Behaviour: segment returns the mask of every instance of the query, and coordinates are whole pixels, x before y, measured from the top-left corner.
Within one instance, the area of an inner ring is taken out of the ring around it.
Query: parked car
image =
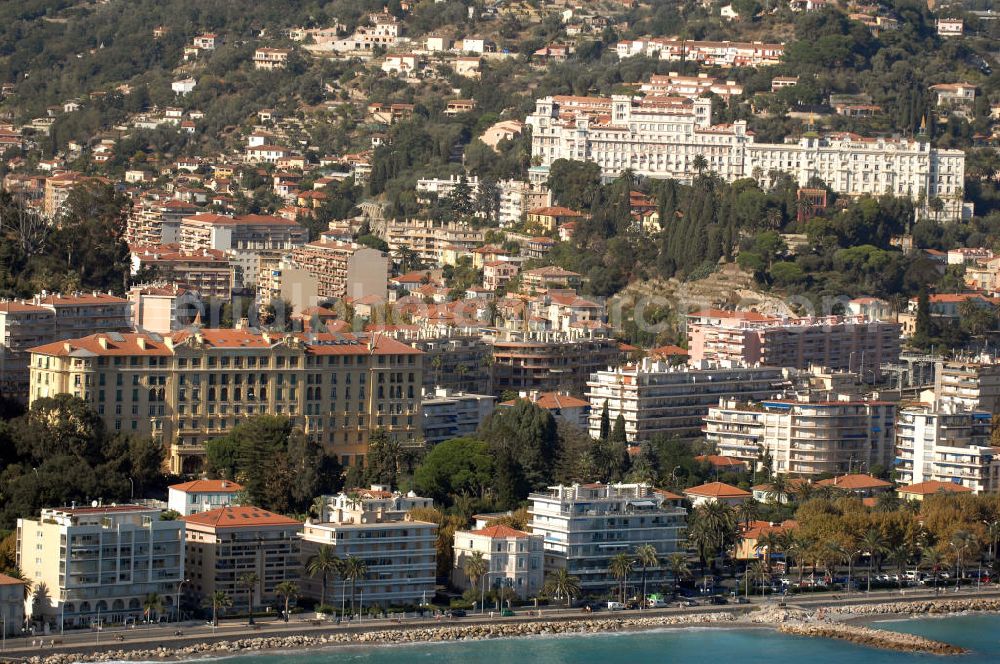
[[[466,617],[467,613],[464,609],[454,609],[450,611],[450,616],[454,618],[461,617]]]
[[[709,603],[713,605],[724,605],[729,603],[726,598],[719,595],[714,595],[709,598]]]
[[[612,611],[623,610],[627,607],[624,603],[616,601],[607,601],[607,609]]]
[[[743,596],[736,596],[733,601],[737,604],[749,604],[749,601],[747,597]]]

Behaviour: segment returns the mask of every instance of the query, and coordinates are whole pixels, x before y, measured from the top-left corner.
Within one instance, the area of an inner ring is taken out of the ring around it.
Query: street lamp
[[[481,593],[481,609],[480,613],[483,614],[485,610],[485,587],[487,579],[491,575],[500,574],[505,573],[501,570],[492,570],[486,572],[483,576],[482,588]]]
[[[190,582],[190,579],[184,579],[179,581],[178,586],[176,593],[176,602],[175,604],[176,618],[175,622],[180,622],[181,616],[180,606],[181,596],[181,589],[184,584]]]

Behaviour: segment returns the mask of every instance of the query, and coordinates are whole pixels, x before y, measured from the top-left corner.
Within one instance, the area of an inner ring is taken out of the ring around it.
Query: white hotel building
[[[990,446],[991,414],[979,411],[965,411],[952,407],[937,410],[924,405],[901,410],[898,417],[896,440],[896,472],[901,484],[912,484],[930,481],[941,481],[965,486],[977,493],[991,493],[1000,490],[1000,450]]]
[[[920,202],[939,197],[944,204],[941,219],[957,220],[963,217],[964,153],[960,150],[934,149],[927,141],[889,138],[865,138],[853,134],[809,135],[780,144],[757,144],[744,121],[723,125],[711,125],[711,100],[653,96],[638,99],[622,94],[609,98],[561,96],[537,99],[535,112],[525,120],[532,128],[532,155],[544,169],[560,158],[599,163],[605,178],[614,178],[627,168],[642,176],[690,181],[696,173],[694,162],[699,155],[707,160],[707,169],[727,181],[754,176],[764,187],[772,170],[790,174],[800,186],[806,186],[813,177],[820,178],[838,193],[850,196],[893,194]]]

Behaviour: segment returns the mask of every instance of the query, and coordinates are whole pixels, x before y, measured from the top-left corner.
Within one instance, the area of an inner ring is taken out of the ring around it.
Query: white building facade
[[[904,409],[899,412],[896,442],[896,473],[901,484],[914,484],[930,481],[940,481],[965,486],[977,493],[988,493],[1000,490],[1000,459],[997,455],[997,449],[990,446],[991,414],[980,411],[962,411],[951,408],[937,410],[924,406]]]
[[[597,162],[605,178],[614,178],[627,168],[642,176],[690,181],[697,173],[695,158],[705,159],[705,169],[728,181],[752,176],[765,186],[774,170],[789,174],[802,187],[815,178],[820,178],[836,192],[848,196],[891,194],[908,198],[926,207],[935,198],[943,203],[940,219],[959,220],[968,212],[962,202],[965,156],[961,150],[935,149],[924,139],[867,138],[845,133],[805,137],[780,144],[756,143],[743,120],[727,125],[711,125],[711,100],[653,96],[640,99],[618,94],[610,98],[554,96],[537,99],[535,112],[525,120],[532,128],[532,157],[544,168],[559,158]]]

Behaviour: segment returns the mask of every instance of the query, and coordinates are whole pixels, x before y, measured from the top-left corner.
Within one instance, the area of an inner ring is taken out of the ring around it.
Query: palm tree
[[[283,598],[284,602],[284,620],[287,624],[289,620],[289,604],[292,599],[297,599],[299,595],[299,588],[297,584],[291,581],[286,580],[278,584],[275,588],[275,593]]]
[[[668,560],[668,568],[672,576],[673,582],[673,594],[676,596],[680,579],[687,578],[691,576],[690,566],[686,556],[681,553],[672,553]]]
[[[749,528],[751,522],[755,520],[758,514],[758,509],[757,502],[751,498],[744,501],[735,507],[735,514],[738,521],[743,524],[744,528]]]
[[[635,561],[626,553],[618,553],[610,560],[608,568],[610,574],[619,581],[621,601],[624,602],[628,574],[634,566]]]
[[[477,588],[479,581],[488,571],[489,563],[480,551],[476,551],[463,562],[463,570],[469,579],[472,588]]]
[[[899,579],[898,580],[900,592],[902,589],[902,582],[906,566],[912,554],[910,547],[905,544],[901,544],[888,550],[887,554],[887,558],[889,562],[895,565]]]
[[[343,577],[351,582],[351,609],[353,614],[355,607],[355,594],[357,581],[364,578],[368,571],[367,565],[365,561],[359,558],[352,556],[348,556],[344,561],[341,573]]]
[[[922,567],[930,570],[932,574],[934,588],[936,593],[938,588],[937,584],[940,572],[945,559],[940,550],[936,547],[928,547],[923,550],[920,563]]]
[[[785,555],[786,563],[786,567],[789,559],[794,561],[799,573],[799,584],[802,580],[803,570],[803,561],[807,547],[801,537],[795,535],[794,531],[787,531],[781,534],[781,549]]]
[[[307,573],[312,577],[321,576],[321,591],[320,606],[324,606],[326,596],[328,577],[331,572],[336,573],[340,572],[341,561],[336,556],[333,547],[324,544],[319,547],[316,552],[307,559],[305,568]]]
[[[776,473],[770,483],[770,486],[765,496],[769,502],[781,505],[788,501],[790,490],[790,484],[786,475]]]
[[[694,157],[692,161],[692,166],[700,176],[708,166],[708,161],[704,156],[699,154]]]
[[[755,560],[747,566],[745,574],[745,581],[748,595],[749,589],[753,581],[759,581],[761,586],[761,594],[763,598],[765,593],[766,581],[770,575],[764,562],[760,560]]]
[[[777,532],[773,530],[769,530],[758,536],[756,548],[764,551],[764,559],[765,565],[769,571],[770,569],[772,554],[781,548],[781,535]]]
[[[223,591],[215,591],[210,596],[205,598],[203,605],[206,608],[211,608],[212,612],[212,622],[214,627],[218,627],[218,610],[221,608],[228,608],[232,606],[232,599]]]
[[[580,581],[578,577],[572,575],[564,568],[559,568],[549,573],[545,582],[545,591],[554,598],[565,597],[567,607],[569,607],[571,601],[574,596],[578,597],[581,593]]]
[[[870,594],[871,588],[871,583],[872,567],[873,561],[879,558],[886,550],[886,543],[885,538],[882,532],[879,528],[871,528],[865,533],[860,542],[860,546],[868,555],[868,575],[867,590]],[[882,566],[879,561],[879,568]]]
[[[642,572],[643,604],[646,599],[646,588],[647,568],[652,567],[658,567],[660,564],[658,553],[655,547],[650,544],[644,544],[636,547],[635,552],[636,560],[641,567]]]
[[[39,582],[35,587],[31,595],[31,609],[32,619],[44,614],[44,608],[49,605],[50,597],[49,590],[45,582]]]
[[[796,488],[794,492],[796,496],[797,501],[801,503],[809,500],[816,496],[816,488],[810,481],[802,481]]]
[[[159,594],[155,593],[149,593],[144,597],[143,606],[144,613],[147,622],[151,622],[154,613],[158,614],[163,612],[163,601]]]
[[[256,586],[259,581],[259,576],[253,572],[242,574],[237,580],[238,585],[247,589],[248,595],[248,624],[252,625],[255,624],[253,615],[254,593]]]

